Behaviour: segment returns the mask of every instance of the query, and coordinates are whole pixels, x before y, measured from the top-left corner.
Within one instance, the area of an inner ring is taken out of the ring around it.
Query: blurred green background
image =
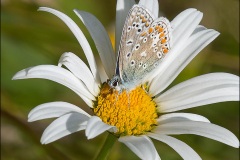
[[[52,120],[46,120],[30,123],[27,122],[27,116],[29,111],[39,104],[54,101],[65,101],[79,106],[91,114],[91,112],[76,94],[67,88],[54,82],[40,79],[35,79],[12,81],[12,76],[18,71],[28,67],[43,64],[57,64],[62,53],[70,51],[76,54],[84,60],[86,59],[81,48],[73,35],[63,22],[50,13],[42,12],[37,12],[38,7],[43,6],[54,8],[70,16],[79,26],[89,41],[95,54],[98,53],[89,34],[86,29],[72,10],[76,8],[80,10],[85,10],[95,15],[103,24],[113,40],[114,35],[115,13],[115,8],[116,2],[112,0],[104,0],[100,1],[92,0],[22,0],[1,0],[1,159],[6,160],[32,160],[71,159],[75,160],[84,159],[92,159],[98,152],[105,139],[107,134],[105,133],[92,140],[87,140],[83,131],[71,135],[47,145],[40,145],[40,138],[43,131]],[[184,70],[174,82],[176,84],[184,80],[203,74],[213,72],[228,72],[239,76],[239,0],[218,1],[214,0],[204,1],[180,0],[160,0],[160,13],[171,20],[179,13],[185,9],[190,8],[196,8],[204,13],[204,17],[200,23],[208,28],[213,28],[222,34],[203,50]],[[224,127],[231,131],[239,138],[239,102],[225,102],[186,110],[184,112],[190,112],[202,115],[208,118],[211,122]],[[205,138],[193,135],[183,135],[179,136],[175,136],[188,144],[205,160],[235,160],[239,159],[239,150],[218,142]],[[118,160],[130,160],[139,159],[124,145],[118,142],[114,146],[110,155],[109,159]],[[177,160],[182,158],[172,149],[165,144],[157,141],[153,141],[160,155],[163,160]]]

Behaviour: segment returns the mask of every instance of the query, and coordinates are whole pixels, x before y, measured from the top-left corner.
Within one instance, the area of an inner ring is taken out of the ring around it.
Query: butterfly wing
[[[132,51],[136,43],[137,38],[143,33],[143,31],[148,29],[153,21],[153,19],[151,15],[147,10],[142,7],[138,5],[134,5],[130,11],[129,12],[125,22],[121,38],[118,54],[118,58],[116,70],[116,74],[118,74],[123,82],[130,82],[133,78],[130,76],[133,72],[134,71],[132,67],[129,68],[129,64],[131,63]]]
[[[131,60],[133,63],[128,64],[128,68],[133,68],[134,72],[132,73],[133,79],[136,83],[141,83],[141,80],[145,77],[159,65],[165,56],[169,51],[171,47],[171,38],[172,40],[171,34],[172,30],[171,32],[170,22],[165,18],[161,17],[157,19],[150,25],[150,28],[146,30],[137,38],[135,46],[132,51],[132,55]],[[137,47],[140,46],[139,48]]]
[[[161,17],[153,21],[151,14],[144,8],[140,6],[135,5],[130,11],[125,23],[121,39],[121,45],[120,43],[118,62],[118,68],[119,74],[122,81],[127,88],[133,86],[140,84],[144,78],[153,70],[158,66],[161,61],[168,52],[170,48],[171,40],[171,31],[170,22],[165,18]]]

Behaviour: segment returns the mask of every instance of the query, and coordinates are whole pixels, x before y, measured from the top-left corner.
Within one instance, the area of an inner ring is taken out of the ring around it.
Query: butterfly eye
[[[135,61],[133,60],[131,60],[131,66],[134,66],[135,65]]]
[[[140,27],[139,26],[139,24],[136,24],[136,28]]]
[[[136,23],[134,22],[132,26],[135,27]]]
[[[138,30],[138,34],[139,33],[143,30],[139,28]]]
[[[158,65],[157,61],[155,64],[154,62],[154,67],[157,67]]]
[[[140,68],[142,66],[142,62],[140,62],[139,65]]]
[[[119,85],[119,79],[117,78],[115,78],[111,81],[110,86],[115,87]]]
[[[166,40],[169,38],[165,37]]]
[[[156,47],[157,44],[155,44],[157,43],[153,44],[153,47]]]
[[[118,81],[114,81],[112,85],[115,87],[118,86],[119,82],[118,84]]]
[[[150,38],[153,38],[154,36],[154,34],[152,34],[151,33]]]

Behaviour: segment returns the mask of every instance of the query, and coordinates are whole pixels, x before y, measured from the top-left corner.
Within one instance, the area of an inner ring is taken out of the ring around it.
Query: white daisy
[[[77,10],[73,10],[86,26],[92,37],[98,50],[102,63],[104,69],[98,67],[89,44],[82,32],[74,22],[66,15],[56,10],[50,8],[42,7],[38,10],[49,12],[57,16],[68,26],[75,36],[82,47],[88,61],[89,67],[78,57],[74,54],[70,52],[65,53],[61,56],[58,66],[52,65],[42,65],[28,68],[16,73],[13,79],[41,78],[51,80],[66,86],[78,94],[93,111],[93,115],[90,115],[75,105],[65,102],[54,102],[42,104],[36,107],[29,113],[28,120],[30,122],[42,119],[58,117],[46,129],[43,134],[41,140],[41,144],[47,144],[75,132],[84,130],[88,139],[94,138],[107,130],[118,138],[118,140],[126,145],[141,159],[156,160],[160,158],[150,138],[149,137],[163,142],[172,147],[183,159],[190,160],[196,160],[201,159],[197,153],[185,143],[168,135],[189,134],[194,134],[213,139],[231,146],[237,148],[239,147],[239,141],[236,136],[226,129],[211,123],[207,118],[199,115],[187,113],[167,113],[218,102],[229,101],[239,101],[239,77],[228,73],[212,73],[196,77],[181,83],[165,91],[164,91],[190,61],[207,45],[220,34],[216,31],[199,25],[203,14],[195,9],[188,9],[184,11],[171,21],[173,42],[171,50],[167,55],[158,68],[157,72],[148,79],[148,83],[134,89],[128,94],[125,92],[118,94],[105,83],[107,79],[112,78],[115,69],[116,59],[110,40],[103,26],[94,16],[89,13]],[[120,37],[126,16],[129,10],[135,2],[132,0],[117,0],[116,45],[120,43]],[[158,0],[140,0],[139,4],[147,8],[152,14],[155,19],[158,17]],[[67,69],[61,67],[64,65]]]

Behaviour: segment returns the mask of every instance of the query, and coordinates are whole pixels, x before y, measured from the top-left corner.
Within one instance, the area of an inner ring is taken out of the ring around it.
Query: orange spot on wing
[[[161,42],[162,44],[166,43],[166,39],[162,39]]]
[[[162,47],[162,50],[164,54],[167,54],[169,50],[165,47]]]
[[[165,48],[163,51],[164,54],[167,54],[168,52],[167,48],[166,50]]]
[[[149,34],[153,32],[154,28],[152,27],[150,28],[149,29]]]
[[[159,38],[165,37],[163,36],[166,34],[162,33],[159,35]]]
[[[158,32],[163,32],[163,28],[161,27],[159,27]]]
[[[142,19],[142,21],[143,23],[147,22],[147,19]]]

